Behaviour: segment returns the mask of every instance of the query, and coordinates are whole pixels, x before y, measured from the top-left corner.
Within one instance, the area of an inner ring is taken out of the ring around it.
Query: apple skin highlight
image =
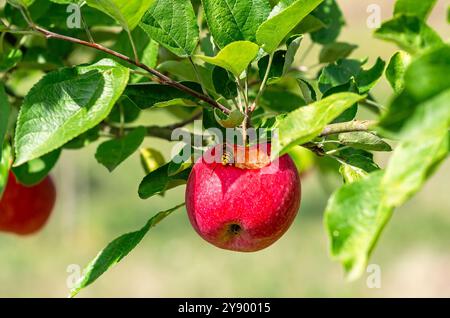
[[[301,198],[301,186],[299,174],[293,161],[288,155],[283,155],[275,161],[259,169],[241,169],[231,165],[225,165],[216,162],[208,163],[204,158],[219,150],[223,146],[219,145],[206,152],[195,164],[188,180],[186,191],[186,203],[189,220],[196,231],[203,239],[220,248],[230,250],[244,252],[254,252],[268,247],[280,238],[289,228],[293,222],[299,210]],[[267,145],[265,152],[270,158],[270,145]]]
[[[56,188],[51,178],[47,177],[40,183],[31,187],[27,187],[17,182],[14,175],[10,173],[5,191],[0,201],[0,231],[14,233],[20,235],[27,235],[36,233],[44,227],[53,209],[56,199]]]

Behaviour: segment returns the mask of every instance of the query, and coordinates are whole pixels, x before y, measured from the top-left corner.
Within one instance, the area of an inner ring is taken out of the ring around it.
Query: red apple
[[[257,251],[266,248],[276,241],[288,230],[296,216],[300,206],[301,190],[300,178],[295,165],[291,158],[287,155],[281,157],[274,162],[266,161],[264,165],[251,169],[242,167],[252,167],[259,166],[252,163],[246,155],[246,164],[225,165],[219,162],[212,162],[206,158],[217,157],[223,146],[219,145],[206,152],[195,164],[188,180],[186,192],[186,202],[187,210],[191,224],[201,237],[217,247],[234,251],[249,252]],[[270,158],[270,145],[261,144],[250,148],[234,147],[235,153],[257,151],[257,158]]]
[[[9,232],[21,235],[25,235],[32,234],[40,230],[46,223],[51,213],[55,203],[56,197],[56,190],[53,182],[51,178],[47,177],[40,183],[34,186],[28,187],[18,183],[14,175],[10,173],[7,185],[3,195],[0,201],[0,231]]]

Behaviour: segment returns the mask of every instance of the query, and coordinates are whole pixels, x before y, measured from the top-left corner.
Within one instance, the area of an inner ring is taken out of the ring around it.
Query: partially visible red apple
[[[56,190],[53,182],[51,178],[47,177],[41,182],[35,186],[27,187],[17,182],[14,175],[10,172],[7,185],[2,198],[0,200],[0,231],[9,232],[21,235],[25,235],[32,234],[40,230],[46,223],[53,209],[56,198]]]
[[[218,145],[207,152],[195,164],[188,180],[186,192],[186,200],[187,210],[191,224],[200,236],[217,247],[234,251],[249,252],[257,251],[268,247],[280,238],[290,227],[299,210],[301,195],[301,186],[298,171],[292,159],[287,155],[282,156],[274,162],[267,161],[264,166],[252,169],[242,168],[242,166],[254,166],[251,161],[243,165],[225,165],[216,162],[210,163],[204,158],[212,158],[224,146]],[[235,152],[243,151],[247,152],[257,150],[257,158],[270,158],[270,145],[261,144],[250,148],[234,147]]]

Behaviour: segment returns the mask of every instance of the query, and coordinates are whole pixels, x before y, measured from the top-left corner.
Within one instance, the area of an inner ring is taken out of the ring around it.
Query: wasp
[[[229,145],[225,143],[223,144],[221,160],[222,165],[233,165],[235,160],[234,159],[234,151],[233,147],[229,146]]]
[[[233,166],[234,164],[235,159],[234,156],[234,148],[231,146],[225,143],[222,145],[222,149],[221,162],[222,166],[228,166],[226,165]],[[217,167],[217,165],[216,164],[212,171],[213,173]]]

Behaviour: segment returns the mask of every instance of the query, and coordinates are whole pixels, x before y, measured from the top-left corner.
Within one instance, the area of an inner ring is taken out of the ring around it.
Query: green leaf
[[[159,43],[149,38],[148,34],[140,27],[136,27],[131,33],[136,51],[139,61],[151,68],[155,68],[157,66],[159,51]],[[130,40],[129,34],[126,32],[121,32],[117,38],[116,42],[112,48],[114,50],[123,54],[127,56],[134,56],[134,51],[133,46]],[[134,83],[139,82],[145,78],[142,74],[132,73],[130,76],[130,82]],[[130,64],[129,67],[134,69],[138,71],[142,70],[136,66]],[[104,57],[109,57],[105,52]],[[116,60],[120,62],[120,58]]]
[[[100,144],[95,155],[98,162],[104,166],[111,172],[118,166],[135,152],[139,147],[142,143],[146,135],[146,129],[143,127],[139,127],[122,137],[117,139],[110,140]]]
[[[367,177],[370,173],[380,169],[374,162],[372,158],[358,154],[353,154],[345,158],[345,163],[341,165],[339,171],[343,178],[345,183],[352,183],[360,180]]]
[[[147,222],[140,230],[122,235],[111,242],[88,264],[83,272],[84,274],[70,293],[70,297],[74,297],[84,288],[90,285],[94,282],[109,269],[118,263],[132,251],[142,240],[152,227],[154,227],[173,212],[184,205],[184,203],[173,208],[158,213]]]
[[[203,127],[205,130],[210,129],[214,129],[214,131],[220,131],[222,134],[222,136],[226,136],[226,129],[219,124],[216,119],[214,110],[210,108],[204,108],[203,110],[202,119],[202,123]]]
[[[326,93],[327,91],[334,87],[340,86],[348,83],[358,75],[361,71],[361,62],[356,60],[347,59],[343,59],[336,62],[325,67],[322,71],[319,78],[319,88],[322,93]]]
[[[448,104],[450,97],[450,84],[448,80],[448,76],[450,69],[450,47],[446,46],[428,53],[415,60],[408,69],[405,75],[405,89],[394,101],[380,124],[384,131],[401,140],[389,163],[383,181],[383,185],[389,193],[387,200],[389,204],[397,206],[403,203],[418,191],[436,168],[446,157],[449,151],[449,145],[448,130],[450,126],[450,108]],[[429,82],[421,77],[426,76]]]
[[[53,168],[57,162],[59,158],[61,153],[61,149],[58,149],[41,157],[27,162],[20,166],[11,168],[14,174],[19,182],[27,186],[33,186],[39,183],[46,178],[49,173]]]
[[[17,123],[15,140],[16,156],[15,166],[18,166],[30,160],[38,158],[60,147],[69,141],[97,125],[106,118],[125,88],[128,80],[129,70],[113,61],[105,59],[94,64],[62,69],[49,73],[33,87],[25,98],[20,111]]]
[[[345,22],[342,12],[339,7],[335,0],[326,0],[318,6],[312,13],[313,16],[320,20],[325,24],[325,28],[322,28],[310,34],[313,42],[321,44],[326,44],[334,42],[338,37]]]
[[[135,105],[141,109],[146,109],[154,107],[181,106],[198,106],[197,100],[190,95],[172,87],[166,85],[154,83],[140,83],[138,84],[132,84],[128,85],[124,93],[124,96],[128,97]],[[194,82],[181,82],[186,86],[196,91],[201,92],[201,86]]]
[[[388,80],[390,84],[396,93],[400,93],[404,88],[405,84],[404,83],[404,78],[407,68],[411,61],[411,56],[407,53],[402,51],[398,51],[400,52],[395,53],[391,59],[385,73]]]
[[[449,89],[450,87],[450,81],[448,81],[448,75],[450,71],[450,45],[446,45],[435,50],[429,52],[414,60],[409,66],[405,75],[405,84],[406,82],[405,93],[407,94],[412,98],[418,101],[424,101],[437,95]]]
[[[427,100],[416,107],[416,111],[407,118],[400,135],[401,141],[394,152],[386,170],[386,174],[383,180],[383,185],[389,193],[388,200],[389,204],[398,206],[402,204],[418,191],[435,170],[440,163],[447,157],[449,150],[449,138],[448,130],[450,126],[450,109],[447,104],[450,99],[450,89],[447,90],[436,96]],[[415,104],[408,104],[412,106]]]
[[[141,113],[141,109],[137,107],[135,103],[126,96],[123,95],[112,110],[107,119],[107,122],[119,124],[123,122],[124,123],[131,123],[137,120]]]
[[[385,175],[381,184],[387,193],[386,202],[391,206],[399,206],[404,203],[421,189],[423,185],[436,169],[439,164],[446,158],[450,150],[448,132],[448,127],[442,126],[435,129],[422,130],[421,136],[400,143],[394,152],[387,167]],[[450,98],[450,94],[447,94],[446,98]]]
[[[84,0],[49,0],[52,2],[59,4],[65,4],[76,3],[80,3]]]
[[[363,69],[356,77],[356,83],[360,94],[366,94],[378,83],[379,79],[383,76],[386,64],[381,58],[377,58],[377,60],[372,68],[365,70]]]
[[[324,98],[332,95],[338,93],[348,92],[353,93],[358,93],[357,85],[353,77],[348,83],[333,87],[329,89],[324,93],[323,92],[322,98]],[[341,123],[350,121],[354,120],[357,114],[358,110],[358,104],[355,104],[349,108],[336,118],[332,123]]]
[[[283,50],[279,50],[273,53],[272,65],[269,71],[268,80],[268,85],[275,83],[283,76],[284,66],[285,64],[287,51]],[[267,55],[258,60],[258,66],[259,76],[262,82],[263,78],[264,79],[267,69],[269,62],[270,57],[271,56]]]
[[[101,127],[97,126],[93,128],[73,139],[67,143],[62,147],[65,149],[70,149],[72,150],[79,149],[83,148],[92,143],[96,141],[100,138],[100,128]]]
[[[293,32],[299,34],[303,34],[315,32],[321,29],[326,27],[326,26],[322,21],[311,14],[307,16],[295,27]]]
[[[193,151],[190,145],[186,145],[180,152],[180,153],[169,162],[168,170],[168,174],[170,177],[181,173],[181,172],[192,168],[194,160],[195,160],[194,156]],[[184,154],[188,153],[192,155],[185,159]],[[176,158],[177,160],[174,159]]]
[[[248,41],[238,41],[230,44],[223,48],[215,57],[211,57],[199,55],[197,57],[208,63],[221,67],[229,71],[238,78],[255,58],[258,54],[259,48],[256,44]]]
[[[426,20],[431,12],[437,1],[438,0],[423,0],[419,1],[413,0],[397,0],[395,4],[394,14],[397,15],[405,14],[406,15],[414,15],[422,20]]]
[[[351,106],[365,98],[366,97],[351,93],[338,93],[307,106],[302,107],[286,115],[279,118],[278,129],[278,137],[276,141],[272,146],[272,158],[285,153],[293,146],[303,144],[312,140],[320,134],[327,124],[331,122],[343,112]]]
[[[346,133],[342,133],[338,135],[338,138],[341,143],[347,146],[350,146],[354,148],[366,150],[371,151],[390,151],[393,149],[387,143],[377,136],[371,133],[367,132],[350,132]]]
[[[156,0],[148,0],[144,1],[140,0],[86,0],[86,3],[90,6],[99,10],[107,14],[117,21],[123,28],[130,31],[134,29],[139,23],[144,14],[153,4]]]
[[[383,193],[381,185],[383,174],[381,171],[371,174],[365,178],[355,182],[347,184],[342,187],[333,194],[329,200],[325,213],[325,225],[331,245],[331,254],[332,258],[342,263],[347,274],[349,280],[355,279],[365,272],[368,260],[378,238],[385,225],[392,215],[393,209],[383,204]]]
[[[212,77],[214,86],[217,93],[221,95],[227,99],[232,99],[238,96],[237,89],[237,85],[234,79],[230,77],[229,72],[224,69],[220,67],[216,66],[213,70]]]
[[[0,199],[1,199],[3,192],[6,187],[8,180],[10,168],[11,165],[10,162],[12,159],[12,151],[11,147],[8,143],[4,143],[1,148],[0,169]]]
[[[270,6],[268,0],[202,0],[203,7],[205,12],[207,22],[213,38],[220,48],[223,48],[232,42],[245,40],[252,42],[256,42],[256,32],[258,28],[266,19],[269,15],[270,11]]]
[[[235,128],[239,126],[243,121],[245,117],[244,116],[239,110],[235,110],[233,111],[228,115],[223,114],[222,112],[218,111],[215,110],[214,113],[216,121],[223,127],[226,128]]]
[[[287,50],[285,55],[285,59],[283,67],[283,71],[282,74],[285,75],[290,69],[293,63],[294,63],[295,57],[300,47],[301,43],[303,39],[303,35],[296,35],[287,40]]]
[[[445,46],[429,52],[421,56],[411,63],[406,72],[404,77],[405,87],[401,94],[395,98],[382,118],[379,125],[384,134],[398,138],[404,136],[419,135],[425,125],[433,128],[435,119],[447,120],[448,116],[449,108],[445,101],[445,96],[439,98],[439,95],[443,94],[450,89],[450,82],[447,75],[450,74],[450,46]]]
[[[177,174],[173,175],[169,175],[168,170],[170,164],[166,164],[153,171],[144,178],[140,184],[138,193],[141,199],[147,199],[157,194],[160,194],[168,190],[181,185],[185,184],[189,176],[191,169],[184,170]]]
[[[343,178],[345,183],[352,183],[360,180],[368,176],[368,173],[362,169],[348,164],[343,164],[339,169],[339,173],[341,174]]]
[[[9,125],[9,119],[11,110],[7,96],[5,90],[3,83],[0,82],[0,149],[3,149],[2,148]],[[2,158],[2,153],[0,150],[0,162]]]
[[[172,52],[181,57],[191,56],[194,52],[199,40],[199,29],[192,5],[189,0],[155,0],[154,4],[146,13],[142,19],[140,25],[143,30],[147,32],[150,38],[158,42]]]
[[[290,91],[288,91],[283,87],[279,87],[274,85],[266,89],[261,97],[260,102],[261,106],[265,109],[278,113],[282,113],[291,112],[301,107],[306,105],[305,101],[301,97],[301,96]]]
[[[7,0],[7,2],[8,2],[14,6],[28,7],[36,0]]]
[[[322,92],[325,93],[329,90],[336,87],[347,84],[354,80],[360,94],[364,94],[374,87],[383,74],[385,66],[385,62],[379,58],[378,58],[373,67],[367,70],[363,69],[360,61],[355,60],[343,59],[339,60],[335,63],[329,65],[323,69],[319,79],[319,87]]]
[[[141,163],[143,167],[146,174],[148,174],[162,166],[165,162],[165,160],[162,154],[158,150],[151,148],[142,148],[140,151],[140,155]]]
[[[312,11],[324,0],[297,0],[285,8],[274,15],[272,13],[270,18],[259,27],[256,34],[257,42],[267,53],[271,53],[275,51],[287,35]],[[274,8],[277,12],[280,8]]]
[[[13,49],[15,48],[5,51],[7,52],[4,51],[0,53],[0,72],[5,72],[16,66],[18,62],[22,59],[22,51],[19,49]]]
[[[380,29],[375,32],[376,37],[384,40],[396,43],[399,47],[412,54],[416,54],[428,49],[442,45],[443,42],[439,35],[430,27],[417,17],[413,16],[400,15],[391,20],[383,23]]]
[[[309,104],[315,102],[317,99],[317,94],[314,88],[311,83],[304,79],[298,77],[297,82],[302,92],[303,97],[306,103]]]
[[[351,148],[341,147],[339,151],[339,155],[344,161],[349,162],[350,162],[352,157],[355,156],[362,156],[368,158],[373,161],[374,157],[373,153],[365,150],[355,148]],[[367,170],[370,171],[372,170]]]
[[[298,173],[299,171],[300,176],[305,175],[306,175],[314,168],[316,164],[316,159],[315,161],[316,156],[312,151],[306,148],[299,146],[294,146],[288,153],[291,158],[294,162],[296,166]]]
[[[339,189],[329,202],[326,214],[326,222],[332,245],[332,255],[342,262],[345,268],[353,278],[361,274],[382,229],[392,213],[393,208],[400,206],[419,191],[421,187],[448,155],[450,149],[449,145],[450,109],[447,104],[450,99],[450,85],[444,74],[448,74],[450,63],[450,47],[443,47],[423,55],[412,63],[405,74],[405,88],[400,95],[396,97],[387,114],[392,121],[382,123],[394,136],[400,138],[399,144],[395,150],[384,174],[380,173],[371,174],[365,179]]]
[[[150,40],[148,44],[144,49],[142,53],[142,57],[141,59],[142,63],[143,63],[152,68],[154,68],[158,65],[159,47],[159,43],[151,39]]]
[[[348,57],[358,46],[344,42],[335,42],[324,45],[320,53],[319,58],[319,63],[331,63],[336,61],[339,59]]]

